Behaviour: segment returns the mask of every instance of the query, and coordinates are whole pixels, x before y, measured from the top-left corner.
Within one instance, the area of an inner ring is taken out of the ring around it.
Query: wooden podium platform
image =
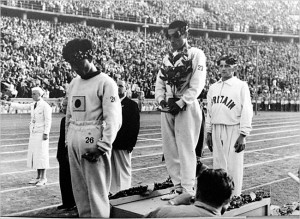
[[[151,211],[155,210],[156,208],[164,205],[168,205],[168,201],[162,201],[160,197],[161,196],[168,193],[170,189],[163,189],[165,190],[160,190],[152,192],[149,196],[145,197],[138,195],[111,200],[111,205],[113,206],[111,212],[111,218],[140,218]],[[266,198],[259,201],[253,202],[236,209],[225,212],[224,217],[245,216],[254,216],[258,217],[263,216],[270,216],[270,198]]]

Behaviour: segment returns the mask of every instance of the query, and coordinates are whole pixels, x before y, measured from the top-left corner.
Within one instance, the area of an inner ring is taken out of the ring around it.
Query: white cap
[[[39,87],[35,87],[33,88],[32,89],[32,93],[34,91],[38,91],[41,97],[44,93],[44,90]]]

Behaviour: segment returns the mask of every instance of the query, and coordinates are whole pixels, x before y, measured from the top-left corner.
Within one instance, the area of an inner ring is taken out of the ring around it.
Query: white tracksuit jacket
[[[76,204],[78,209],[79,217],[100,217],[108,218],[110,215],[110,207],[108,198],[111,180],[111,155],[112,145],[121,126],[122,122],[122,112],[120,100],[118,94],[118,89],[114,80],[104,73],[100,74],[86,80],[79,77],[73,79],[69,86],[68,93],[68,102],[66,118],[66,127],[67,133],[66,137],[71,171],[72,187]],[[97,162],[93,163],[86,160],[81,157],[86,152],[98,150],[99,147],[106,152]]]
[[[243,161],[244,151],[236,154],[234,146],[240,134],[249,135],[251,130],[251,126],[253,113],[250,94],[248,86],[246,82],[242,81],[235,77],[233,77],[225,81],[220,80],[212,85],[209,89],[207,96],[207,112],[206,127],[208,133],[212,133],[213,149],[213,165],[215,169],[222,168],[228,172],[233,178],[235,185],[234,195],[240,195],[242,187],[243,171]]]
[[[200,107],[197,98],[204,88],[206,77],[206,58],[202,50],[192,47],[187,48],[188,59],[192,61],[193,72],[187,76],[181,89],[176,91],[174,96],[180,99],[176,102],[181,108],[186,104],[186,110],[180,112],[174,116],[169,113],[161,113],[162,138],[163,144],[163,151],[168,172],[171,177],[174,184],[182,187],[188,192],[192,194],[194,184],[196,169],[196,157],[195,148],[197,144],[201,127],[202,115]],[[160,103],[162,99],[168,101],[169,97],[173,97],[172,88],[164,81],[159,77],[163,74],[159,72],[156,79],[155,96],[156,101]],[[167,56],[162,60],[166,66],[172,66]],[[175,64],[175,66],[180,66],[181,60],[180,58]],[[172,54],[175,56],[177,51]]]

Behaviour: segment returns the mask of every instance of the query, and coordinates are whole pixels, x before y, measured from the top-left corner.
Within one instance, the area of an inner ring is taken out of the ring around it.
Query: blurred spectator
[[[70,39],[88,36],[97,43],[97,67],[112,77],[116,74],[119,79],[125,80],[131,88],[132,94],[129,89],[127,95],[133,98],[137,98],[137,87],[144,91],[146,98],[154,98],[154,86],[157,73],[162,63],[162,58],[167,52],[170,45],[161,33],[155,32],[147,32],[147,38],[146,57],[144,43],[144,33],[106,28],[100,28],[72,23],[59,23],[55,26],[51,22],[40,20],[23,20],[19,18],[1,16],[1,45],[0,62],[2,70],[0,74],[2,81],[1,92],[10,92],[11,97],[31,98],[30,89],[39,84],[48,93],[50,98],[59,98],[64,96],[69,83],[76,75],[71,69],[70,65],[61,59],[61,53],[62,45]],[[259,75],[256,79],[256,53],[253,48],[245,47],[237,49],[229,49],[229,53],[237,57],[239,61],[237,72],[240,72],[239,77],[248,82],[251,95],[255,94],[255,83],[258,78],[258,95],[267,90],[271,95],[280,92],[293,92],[297,97],[299,93],[299,70],[298,49],[296,43],[276,42],[259,42],[236,39],[231,40],[215,38],[206,39],[190,37],[189,44],[199,48],[205,52],[207,59],[207,79],[203,94],[204,100],[209,86],[220,78],[215,61],[224,54],[229,46],[246,45],[250,43],[259,43],[258,69]],[[155,2],[150,1],[146,4],[156,7],[170,3],[162,1]],[[209,4],[199,3],[195,1],[186,1],[190,4],[210,8]],[[65,11],[72,3],[68,3],[63,7]],[[256,1],[250,1],[249,5],[255,4]],[[232,3],[224,1],[232,7]],[[76,7],[73,7],[72,11],[76,12]],[[219,6],[226,4],[221,1]],[[78,0],[73,4],[78,4]],[[291,5],[295,4],[291,0]],[[48,1],[42,3],[48,4]]]

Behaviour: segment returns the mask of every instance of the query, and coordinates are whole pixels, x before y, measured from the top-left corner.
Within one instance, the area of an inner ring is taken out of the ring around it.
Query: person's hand
[[[163,101],[160,101],[160,106],[163,108],[167,107],[168,105],[166,101],[165,100],[161,100]]]
[[[210,151],[213,152],[213,147],[212,138],[212,134],[211,133],[207,133],[207,137],[206,142],[207,140],[207,145]]]
[[[235,148],[235,152],[239,153],[240,152],[244,150],[245,149],[246,139],[245,141],[246,137],[243,135],[241,133],[237,140],[234,146]]]
[[[83,158],[89,161],[90,162],[95,162],[99,161],[100,157],[104,156],[106,153],[102,151],[97,148],[94,149],[96,150],[92,150],[83,154],[82,157]]]
[[[43,136],[43,140],[47,140],[48,138],[48,134],[45,134],[44,132]]]

